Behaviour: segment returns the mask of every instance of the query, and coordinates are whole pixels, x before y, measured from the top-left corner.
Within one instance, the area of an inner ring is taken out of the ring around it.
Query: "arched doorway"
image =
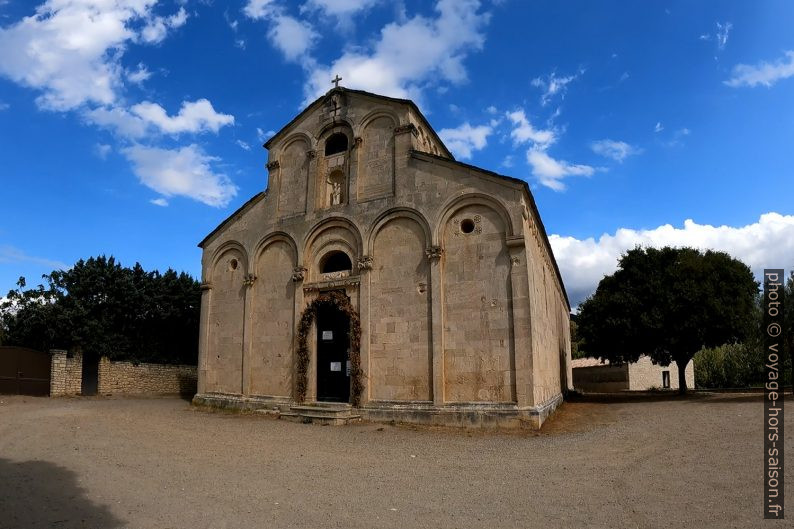
[[[350,318],[341,310],[332,304],[323,304],[318,307],[316,318],[317,336],[317,400],[327,402],[349,402],[351,381],[350,376]]]
[[[296,401],[304,402],[309,384],[310,340],[316,340],[316,368],[317,400],[335,402],[349,402],[354,406],[358,406],[363,388],[360,361],[360,349],[361,327],[359,316],[344,291],[328,291],[321,294],[308,305],[303,312],[299,323],[296,374]],[[314,323],[317,334],[310,332]]]

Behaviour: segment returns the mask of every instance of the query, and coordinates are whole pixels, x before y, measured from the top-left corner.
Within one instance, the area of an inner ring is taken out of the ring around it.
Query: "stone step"
[[[319,424],[338,425],[343,425],[353,421],[358,421],[361,417],[357,414],[353,414],[353,410],[351,404],[339,403],[314,403],[306,405],[299,405],[291,406],[289,412],[281,414],[281,417],[290,420],[298,420],[299,422]]]
[[[312,415],[320,417],[339,418],[343,418],[349,416],[352,412],[352,408],[348,406],[346,407],[337,407],[303,405],[299,406],[292,406],[289,411],[303,415]]]

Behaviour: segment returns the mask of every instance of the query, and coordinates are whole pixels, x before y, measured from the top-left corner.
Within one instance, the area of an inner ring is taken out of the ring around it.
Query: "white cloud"
[[[758,85],[769,87],[773,86],[778,81],[794,76],[794,49],[784,52],[784,56],[772,63],[762,62],[756,65],[748,65],[742,64],[736,65],[733,69],[731,78],[723,82],[728,86],[735,87],[745,86],[754,87]]]
[[[380,2],[382,0],[308,0],[301,8],[301,12],[310,11],[319,11],[325,15],[339,18],[348,17],[352,15],[369,9]]]
[[[678,147],[684,145],[684,138],[691,134],[691,130],[685,127],[675,131],[672,136],[670,140],[664,143],[667,147]]]
[[[268,32],[268,37],[273,45],[281,51],[285,58],[290,61],[296,61],[305,57],[320,36],[312,27],[310,23],[295,18],[287,15],[277,15],[273,17],[271,29]]]
[[[419,15],[388,24],[381,29],[380,36],[372,45],[370,51],[360,48],[350,49],[329,65],[309,65],[309,78],[304,88],[307,102],[324,93],[331,87],[330,81],[337,73],[343,78],[345,86],[369,91],[390,96],[419,98],[422,88],[443,82],[462,83],[468,78],[463,62],[470,51],[481,49],[485,39],[482,29],[489,19],[489,15],[479,12],[480,4],[479,0],[439,0],[435,7],[438,16],[430,18]]]
[[[540,77],[536,78],[531,81],[531,85],[539,88],[544,91],[541,97],[541,103],[544,107],[558,94],[564,99],[568,84],[577,79],[580,75],[584,73],[584,70],[580,70],[577,73],[569,76],[558,77],[554,71],[545,78]]]
[[[152,19],[151,9],[157,0],[48,0],[37,8],[34,14],[0,30],[0,74],[19,84],[38,89],[41,93],[37,101],[40,107],[52,110],[66,111],[86,104],[111,105],[116,102],[124,73],[120,61],[126,45],[140,38],[133,27],[134,23]],[[173,25],[180,20],[170,19]]]
[[[219,159],[205,154],[198,145],[192,144],[184,147],[172,150],[136,145],[123,149],[123,153],[133,165],[133,171],[143,184],[166,197],[177,196],[185,196],[214,207],[225,207],[237,193],[238,189],[225,174],[214,172],[211,164]]]
[[[10,104],[3,102],[0,101],[0,111],[4,111],[9,109],[10,108]]]
[[[105,160],[110,152],[112,151],[112,146],[108,144],[96,144],[94,148],[94,152],[100,159]]]
[[[658,133],[664,130],[664,128],[661,122],[657,122],[654,128],[654,132]]]
[[[168,29],[175,29],[181,27],[186,23],[188,16],[183,6],[178,12],[170,16],[165,17],[157,16],[152,17],[147,21],[147,25],[141,30],[141,37],[144,42],[155,44],[164,40],[168,33]]]
[[[615,272],[619,255],[638,245],[646,247],[683,246],[724,251],[746,263],[758,277],[764,268],[791,268],[794,263],[794,215],[785,215],[772,212],[761,215],[758,222],[738,227],[699,224],[689,218],[681,228],[666,224],[650,230],[619,229],[613,234],[603,234],[598,239],[588,238],[583,240],[554,234],[549,237],[557,261],[572,305],[576,306],[595,290],[602,277]]]
[[[455,156],[461,159],[470,159],[473,151],[483,149],[487,144],[487,137],[492,133],[492,127],[484,125],[473,127],[467,122],[456,128],[446,128],[439,131],[439,137]]]
[[[90,123],[113,130],[122,137],[138,139],[143,137],[152,131],[169,134],[212,132],[216,133],[224,126],[234,124],[234,116],[216,112],[211,103],[206,99],[200,99],[194,102],[183,102],[177,115],[169,116],[163,107],[156,103],[145,101],[132,106],[129,110],[119,107],[102,107],[87,111],[83,113],[85,119]]]
[[[69,268],[69,265],[57,260],[33,256],[29,255],[22,250],[10,245],[0,245],[0,263],[29,263],[46,267],[52,269],[64,270]]]
[[[265,142],[276,134],[276,131],[270,130],[265,131],[261,128],[257,127],[256,129],[257,137],[258,141],[262,143]]]
[[[275,4],[273,0],[249,0],[243,10],[244,14],[250,18],[255,19],[260,19],[265,18],[273,13],[275,8]]]
[[[717,30],[715,36],[719,50],[723,50],[727,44],[728,39],[730,31],[732,28],[732,23],[728,22],[724,23],[716,22]]]
[[[84,111],[82,115],[85,121],[94,125],[112,130],[121,136],[127,138],[141,138],[147,133],[148,125],[144,120],[137,116],[130,114],[126,109],[118,107],[100,107],[93,109]]]
[[[527,162],[531,165],[534,177],[536,176],[541,184],[556,191],[564,191],[566,187],[562,180],[569,176],[591,176],[597,169],[588,165],[576,164],[572,164],[566,161],[554,159],[543,150],[532,148],[527,151]]]
[[[625,142],[606,139],[591,142],[591,149],[597,154],[604,157],[610,158],[618,162],[622,163],[628,156],[640,154],[643,150],[633,146]]]
[[[523,144],[529,142],[540,148],[548,147],[557,141],[556,133],[552,130],[537,129],[530,123],[523,110],[519,109],[512,112],[507,112],[506,115],[513,124],[514,128],[511,132],[511,137],[515,144]]]
[[[156,205],[162,207],[166,207],[170,204],[169,203],[165,198],[160,197],[160,198],[151,199],[150,202],[151,204]]]
[[[244,15],[254,20],[264,20],[270,25],[267,35],[272,45],[276,47],[284,56],[286,60],[307,62],[313,64],[313,60],[308,55],[310,51],[320,36],[314,29],[310,22],[298,19],[285,13],[285,9],[272,0],[249,0],[243,10]],[[244,41],[240,47],[245,48]]]
[[[243,141],[238,139],[237,141],[236,139],[236,144],[241,148],[247,151],[250,151],[251,149],[250,145],[247,143]]]
[[[234,116],[226,114],[217,113],[210,102],[206,99],[200,99],[194,102],[183,102],[178,114],[174,116],[168,116],[165,110],[158,104],[146,101],[135,105],[130,108],[131,112],[147,122],[152,124],[164,133],[177,134],[186,132],[195,133],[210,131],[217,133],[221,127],[234,124]]]
[[[137,65],[137,69],[133,70],[126,70],[125,73],[126,78],[131,82],[137,84],[141,84],[150,78],[152,74],[146,67],[142,62]]]

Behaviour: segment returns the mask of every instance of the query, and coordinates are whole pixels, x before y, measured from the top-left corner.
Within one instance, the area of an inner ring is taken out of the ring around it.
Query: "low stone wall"
[[[99,362],[99,376],[98,393],[102,395],[135,394],[149,394],[153,395],[174,394],[185,394],[194,395],[196,391],[197,370],[196,366],[155,364],[145,363],[134,364],[130,362],[116,361],[111,361],[104,357]]]
[[[171,394],[194,395],[196,391],[197,370],[196,366],[141,363],[137,364],[121,361],[112,361],[102,356],[98,368],[98,395],[144,395],[167,395]],[[82,391],[82,371],[83,359],[81,353],[76,353],[70,358],[64,350],[51,350],[51,374],[50,397],[80,395]]]
[[[50,396],[80,395],[82,390],[82,355],[78,353],[69,358],[66,350],[50,350],[51,358],[51,371]]]

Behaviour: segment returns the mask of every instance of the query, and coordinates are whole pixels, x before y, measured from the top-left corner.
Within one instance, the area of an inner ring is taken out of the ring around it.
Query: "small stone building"
[[[573,372],[573,383],[576,390],[586,392],[605,392],[638,391],[657,389],[679,389],[678,366],[674,362],[667,366],[654,364],[649,356],[641,356],[637,362],[612,365],[608,361],[595,358],[584,358],[572,360]],[[685,371],[686,384],[688,388],[694,388],[694,364],[691,360]]]
[[[543,225],[527,183],[456,161],[413,102],[337,87],[308,106],[264,145],[268,152],[268,185],[202,240],[202,300],[197,403],[278,411],[287,415],[298,405],[346,404],[365,419],[457,424],[540,424],[562,400],[564,390],[571,388],[569,302]]]

